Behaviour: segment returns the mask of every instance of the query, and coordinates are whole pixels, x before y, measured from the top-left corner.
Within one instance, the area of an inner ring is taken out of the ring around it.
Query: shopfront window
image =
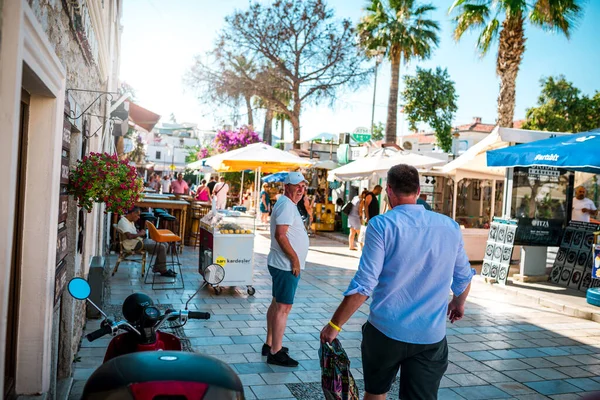
[[[511,209],[511,217],[519,220],[519,228],[516,239],[517,244],[528,245],[535,245],[554,246],[558,245],[563,229],[567,222],[569,205],[572,195],[569,183],[572,178],[572,174],[565,170],[549,167],[536,167],[518,167],[514,169]]]

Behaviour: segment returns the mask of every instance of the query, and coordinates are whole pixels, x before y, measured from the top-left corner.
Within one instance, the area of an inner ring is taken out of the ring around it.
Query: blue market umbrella
[[[544,166],[569,169],[570,170],[600,174],[600,132],[585,132],[577,134],[556,137],[504,148],[487,152],[487,166],[492,167],[513,167]]]
[[[283,182],[288,173],[286,172],[278,172],[280,173],[275,173],[264,177],[262,178],[263,182],[268,183]]]

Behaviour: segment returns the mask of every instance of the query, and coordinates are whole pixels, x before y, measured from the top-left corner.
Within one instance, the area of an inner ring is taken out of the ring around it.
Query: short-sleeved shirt
[[[591,210],[596,210],[596,207],[594,203],[591,199],[587,198],[580,200],[576,198],[573,198],[573,206],[571,220],[576,221],[586,222],[590,222],[590,214],[582,212],[582,209],[585,208]]]
[[[209,187],[210,193],[212,195],[214,188],[214,186],[218,183],[215,181],[210,181],[207,185],[208,189]]]
[[[124,233],[130,233],[134,235],[138,233],[137,229],[134,223],[129,220],[124,216],[119,220],[117,227],[118,230]],[[139,241],[143,240],[140,238],[136,238],[134,239],[127,239],[123,241],[123,247],[127,250],[133,250]]]
[[[173,193],[176,194],[184,194],[186,190],[190,190],[189,189],[187,182],[183,180],[180,182],[177,180],[173,180],[171,183],[171,188]]]
[[[271,238],[270,250],[267,261],[269,266],[283,270],[292,271],[291,261],[281,248],[275,237],[276,229],[277,225],[288,225],[287,237],[300,262],[300,268],[304,269],[309,247],[309,239],[301,217],[296,204],[291,201],[287,196],[283,195],[275,204],[272,211],[270,224]]]
[[[164,193],[168,193],[171,184],[171,180],[169,179],[163,179],[161,180],[162,192]]]

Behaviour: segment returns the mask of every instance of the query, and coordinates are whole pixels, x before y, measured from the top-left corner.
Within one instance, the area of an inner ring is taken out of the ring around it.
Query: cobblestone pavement
[[[600,324],[567,316],[550,309],[527,303],[511,294],[491,290],[482,282],[475,282],[468,301],[466,318],[453,325],[449,324],[447,332],[450,351],[450,365],[441,384],[439,399],[481,399],[504,398],[529,399],[576,399],[592,391],[600,391]],[[269,239],[263,232],[256,237],[255,252],[255,297],[248,296],[245,288],[228,288],[219,297],[206,288],[190,304],[190,308],[212,312],[210,321],[190,321],[185,327],[185,332],[195,351],[214,356],[230,364],[240,376],[244,384],[247,399],[287,399],[293,397],[286,384],[320,382],[320,370],[317,351],[319,331],[333,313],[357,267],[359,254],[334,241],[320,237],[312,238],[307,267],[303,273],[283,343],[290,348],[291,356],[301,363],[296,369],[268,365],[260,354],[266,331],[265,313],[271,300],[270,279],[266,266]],[[125,297],[136,291],[144,291],[160,304],[183,305],[199,282],[196,251],[186,247],[183,258],[186,290],[153,291],[139,280],[139,266],[123,263],[116,276],[112,278],[110,304],[121,304]],[[78,355],[81,361],[76,363],[71,398],[79,398],[86,379],[100,363],[109,340],[105,338],[91,343],[84,339]],[[344,327],[340,339],[351,361],[353,375],[358,379],[362,378],[360,353],[361,325],[367,320],[368,306],[364,305]],[[100,321],[87,321],[86,332],[96,329]]]

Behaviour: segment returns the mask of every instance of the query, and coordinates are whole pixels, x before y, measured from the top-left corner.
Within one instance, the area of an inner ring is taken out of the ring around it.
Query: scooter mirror
[[[217,285],[222,282],[225,276],[225,271],[221,265],[217,264],[211,264],[206,267],[203,274],[205,282],[211,285]]]
[[[68,284],[68,291],[71,296],[76,299],[81,300],[86,300],[90,296],[91,290],[89,283],[83,278],[76,277],[70,280]]]

